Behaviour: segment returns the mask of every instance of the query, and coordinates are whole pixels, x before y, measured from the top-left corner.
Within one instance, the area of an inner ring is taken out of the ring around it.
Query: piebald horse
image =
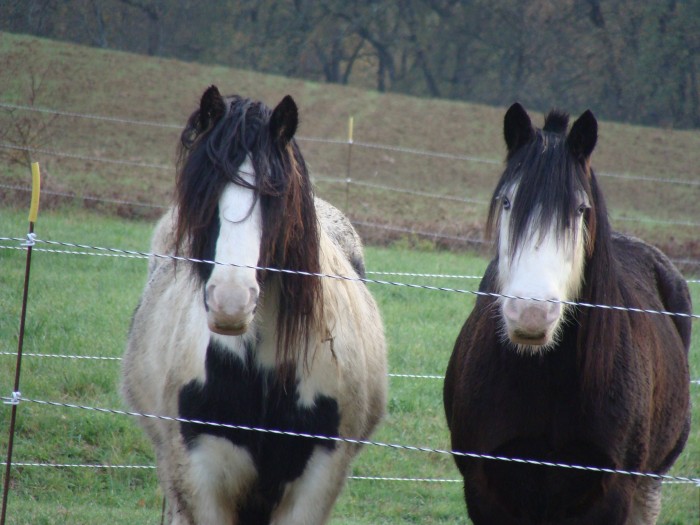
[[[536,129],[522,106],[516,103],[505,114],[504,131],[507,153],[505,170],[495,189],[488,217],[488,231],[495,230],[495,254],[479,286],[482,293],[456,340],[444,383],[444,404],[453,450],[496,456],[656,474],[666,473],[685,446],[690,424],[688,353],[692,320],[687,317],[632,312],[567,304],[572,302],[637,308],[691,314],[691,302],[686,282],[663,253],[640,240],[611,231],[605,203],[590,161],[597,139],[597,122],[590,110],[580,115],[567,134],[568,115],[555,111],[548,114],[543,129]],[[464,480],[464,494],[469,516],[475,524],[606,524],[654,524],[660,511],[661,483],[658,478],[543,466],[455,456],[455,460]]]
[[[149,263],[148,281],[132,320],[123,367],[123,395],[132,409],[142,413],[229,425],[235,428],[140,417],[140,421],[155,448],[160,482],[167,498],[169,523],[174,525],[325,524],[360,446],[354,443],[248,430],[240,426],[308,435],[366,440],[379,423],[385,411],[387,381],[385,337],[377,305],[363,283],[304,275],[299,271],[358,278],[364,271],[362,243],[349,222],[334,206],[314,197],[307,169],[294,137],[298,121],[297,106],[287,95],[273,111],[260,102],[236,96],[223,97],[214,85],[206,90],[182,133],[176,185],[176,202],[156,226],[150,250],[157,254],[175,254],[204,263],[153,257]]]

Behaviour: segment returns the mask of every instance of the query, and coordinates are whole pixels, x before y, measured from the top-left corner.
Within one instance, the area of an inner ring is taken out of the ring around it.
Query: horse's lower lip
[[[231,325],[221,326],[223,325],[210,324],[209,327],[211,331],[220,335],[240,335],[246,332],[248,324],[244,323],[235,325]]]
[[[546,333],[544,332],[537,334],[528,334],[517,330],[508,336],[514,344],[533,346],[541,346],[547,343]]]

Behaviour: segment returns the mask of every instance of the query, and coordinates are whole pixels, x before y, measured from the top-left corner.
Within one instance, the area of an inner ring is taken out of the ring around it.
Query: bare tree
[[[42,114],[28,111],[19,107],[8,106],[3,109],[3,122],[0,126],[0,141],[6,145],[0,151],[0,158],[9,163],[28,167],[32,160],[32,151],[45,146],[55,129],[55,121],[59,118],[59,114]],[[26,94],[26,105],[31,107],[35,106],[42,92],[47,91],[45,81],[54,74],[55,64],[49,64],[46,68],[39,70],[32,64],[27,64],[29,79]]]

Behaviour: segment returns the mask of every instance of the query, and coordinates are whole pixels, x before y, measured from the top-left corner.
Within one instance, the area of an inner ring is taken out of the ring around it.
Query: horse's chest
[[[582,403],[579,378],[576,373],[575,355],[558,348],[543,356],[529,356],[519,355],[509,348],[500,348],[481,358],[461,387],[462,399],[466,401],[463,411],[463,417],[482,422],[467,432],[477,441],[470,446],[493,447],[511,439],[540,436],[553,444],[581,439],[584,431],[591,422]]]
[[[245,361],[210,342],[205,363],[206,379],[204,383],[195,380],[185,385],[179,393],[179,415],[183,418],[252,428],[320,436],[337,436],[340,416],[336,399],[318,394],[313,405],[299,404],[298,385],[282,385],[272,371],[258,368],[252,361],[250,350]],[[197,438],[203,434],[224,438],[237,446],[245,448],[253,459],[258,475],[258,488],[264,492],[277,493],[282,485],[299,477],[302,473],[315,447],[335,448],[333,441],[236,428],[209,426],[191,423],[181,423],[181,433],[189,449],[197,446]],[[275,494],[267,494],[274,499]]]

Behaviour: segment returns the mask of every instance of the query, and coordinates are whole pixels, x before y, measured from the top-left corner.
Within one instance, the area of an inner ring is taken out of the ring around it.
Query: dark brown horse
[[[589,161],[597,140],[597,121],[589,110],[574,122],[567,136],[568,115],[551,111],[542,130],[534,128],[525,110],[516,102],[505,115],[506,168],[495,190],[488,218],[488,228],[495,231],[497,254],[486,270],[479,290],[511,297],[480,296],[457,339],[446,373],[444,404],[454,450],[509,457],[659,474],[669,469],[684,447],[690,427],[688,353],[692,321],[687,317],[621,311],[563,304],[568,301],[690,313],[691,304],[686,282],[662,252],[639,240],[611,232],[604,200]],[[660,509],[661,483],[658,478],[605,473],[464,457],[455,457],[463,479],[468,514],[475,524],[655,524]]]

